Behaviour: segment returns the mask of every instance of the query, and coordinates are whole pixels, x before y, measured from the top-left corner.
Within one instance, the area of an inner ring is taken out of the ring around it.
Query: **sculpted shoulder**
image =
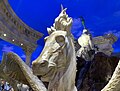
[[[88,45],[89,44],[90,36],[84,34],[82,35],[78,38],[78,43],[82,46]]]

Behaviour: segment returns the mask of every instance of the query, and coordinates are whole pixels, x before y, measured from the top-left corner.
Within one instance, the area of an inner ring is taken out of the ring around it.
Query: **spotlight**
[[[12,41],[14,42],[16,40],[13,39]]]
[[[23,44],[24,43],[21,43],[21,47]]]
[[[3,34],[3,36],[8,36],[5,34]]]

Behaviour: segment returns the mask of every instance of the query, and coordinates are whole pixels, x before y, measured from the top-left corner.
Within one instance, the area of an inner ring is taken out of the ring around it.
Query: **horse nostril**
[[[32,68],[35,69],[39,67],[39,63],[35,62],[32,63]]]

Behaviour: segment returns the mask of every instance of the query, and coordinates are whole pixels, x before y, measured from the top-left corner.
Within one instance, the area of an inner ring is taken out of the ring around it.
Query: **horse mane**
[[[75,89],[75,84],[76,70],[76,61],[75,50],[73,40],[71,37],[72,36],[66,36],[65,40],[67,45],[66,46],[65,48],[66,52],[66,66],[63,71],[57,72],[57,73],[54,79],[52,80],[51,81],[49,87],[52,88],[57,88],[58,86],[58,89],[62,89],[59,91],[65,91],[67,88],[67,91],[74,91],[71,89]]]

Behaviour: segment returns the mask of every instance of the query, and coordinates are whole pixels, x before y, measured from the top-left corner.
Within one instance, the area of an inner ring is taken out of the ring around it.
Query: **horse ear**
[[[62,4],[61,5],[61,12],[66,13],[67,8],[64,8]]]
[[[47,40],[49,36],[46,36],[44,39],[45,43],[46,41]]]
[[[61,13],[63,10],[64,9],[62,3],[61,5]]]
[[[55,39],[57,43],[61,46],[65,44],[65,37],[61,35],[57,36],[56,35]]]

